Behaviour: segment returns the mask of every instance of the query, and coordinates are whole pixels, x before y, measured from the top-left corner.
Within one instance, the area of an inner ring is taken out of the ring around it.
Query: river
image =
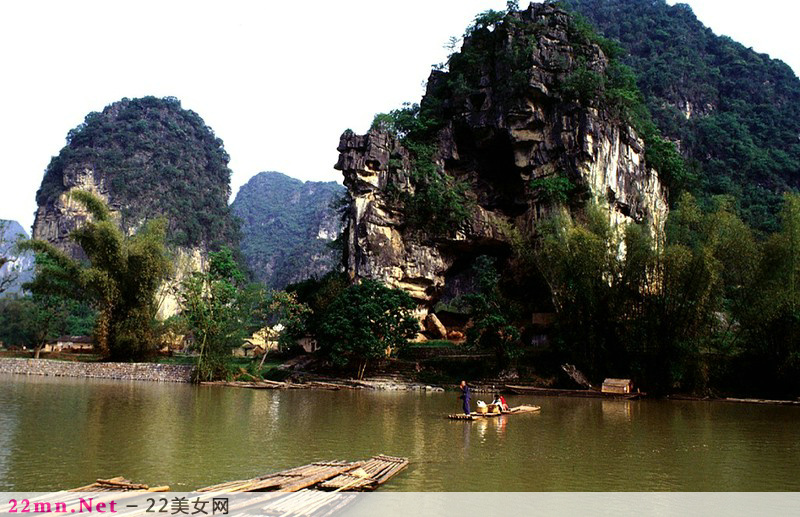
[[[409,457],[412,465],[381,490],[416,491],[733,491],[800,491],[800,407],[652,400],[632,401],[508,396],[509,404],[533,403],[542,407],[541,412],[472,422],[445,420],[444,415],[459,408],[455,393],[378,392],[370,391],[255,390],[176,384],[4,375],[0,377],[0,491],[46,491],[87,485],[97,478],[122,475],[134,481],[185,491],[223,481],[252,477],[318,460],[366,458],[379,453]]]

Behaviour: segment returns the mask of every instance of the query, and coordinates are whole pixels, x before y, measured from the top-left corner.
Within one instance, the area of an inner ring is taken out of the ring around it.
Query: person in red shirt
[[[501,411],[509,411],[509,407],[506,402],[503,396],[496,392],[494,400],[492,403],[501,409]]]

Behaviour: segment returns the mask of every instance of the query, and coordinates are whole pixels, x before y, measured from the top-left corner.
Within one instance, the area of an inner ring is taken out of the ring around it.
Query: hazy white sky
[[[85,115],[121,98],[149,95],[179,97],[184,107],[196,111],[224,142],[231,159],[233,193],[256,172],[273,169],[304,180],[340,180],[339,173],[333,169],[339,136],[346,127],[363,133],[376,113],[397,107],[404,101],[417,101],[432,64],[445,60],[447,38],[461,33],[478,11],[505,8],[505,0],[364,0],[267,2],[228,0],[224,2],[148,0],[130,2],[101,0],[41,1],[32,0],[0,3],[0,218],[15,219],[30,230],[35,210],[35,194],[49,160],[64,146],[66,133],[81,122]],[[800,70],[800,50],[796,29],[798,6],[788,0],[688,0],[699,19],[716,31],[790,64],[796,72]]]

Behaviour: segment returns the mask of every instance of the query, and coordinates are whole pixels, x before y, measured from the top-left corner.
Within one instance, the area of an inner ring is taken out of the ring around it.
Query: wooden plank
[[[329,466],[324,469],[318,470],[294,483],[289,484],[281,488],[279,491],[284,492],[294,492],[302,489],[307,488],[340,475],[355,468],[358,468],[357,464],[346,464],[348,465],[333,467]]]

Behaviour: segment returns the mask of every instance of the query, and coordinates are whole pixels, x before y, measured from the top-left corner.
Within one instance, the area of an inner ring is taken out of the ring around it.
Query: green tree
[[[296,345],[296,339],[304,335],[308,328],[308,320],[312,311],[309,306],[299,301],[295,293],[273,290],[268,292],[263,305],[266,309],[262,321],[271,322],[274,326],[279,324],[284,328],[279,337],[279,346],[286,351]]]
[[[185,330],[192,335],[192,348],[199,354],[194,374],[195,380],[202,381],[223,378],[227,375],[227,368],[232,349],[241,345],[244,339],[252,332],[253,326],[250,322],[250,309],[257,305],[258,293],[248,290],[246,298],[240,289],[244,277],[233,259],[231,251],[227,249],[209,255],[209,272],[196,272],[183,282],[181,294],[181,317],[185,325]]]
[[[736,307],[736,315],[741,322],[747,337],[742,356],[744,371],[758,382],[756,386],[748,386],[752,390],[770,395],[797,396],[800,390],[800,194],[786,194],[780,216],[780,230],[766,239],[754,282],[749,290],[752,294],[746,302]]]
[[[156,320],[156,291],[170,271],[170,263],[165,244],[167,222],[163,219],[147,221],[134,235],[126,235],[115,223],[104,201],[93,193],[78,190],[71,193],[72,198],[85,206],[92,218],[71,234],[71,238],[79,244],[88,258],[89,266],[73,259],[47,242],[32,240],[20,245],[47,257],[30,286],[32,292],[56,294],[80,300],[87,299],[97,311],[94,339],[100,353],[114,360],[131,360],[144,358],[154,351],[158,326]]]
[[[84,335],[89,333],[93,322],[93,314],[84,304],[61,296],[42,294],[35,294],[21,298],[4,299],[0,307],[0,341],[10,344],[27,346],[34,349],[34,358],[38,359],[44,346],[61,335]]]
[[[609,312],[612,307],[612,294],[610,281],[616,276],[615,248],[612,233],[601,212],[590,206],[587,219],[581,223],[561,216],[555,217],[542,225],[535,249],[536,263],[549,287],[556,314],[556,342],[563,353],[591,376],[599,376],[608,371],[610,363],[616,362],[612,357],[620,355],[614,349],[615,343],[609,339],[611,320]]]
[[[409,295],[402,290],[389,288],[373,280],[365,280],[342,291],[330,305],[320,325],[318,337],[324,350],[335,364],[342,366],[356,363],[358,379],[363,377],[368,361],[384,357],[406,345],[408,340],[418,332],[419,324],[412,314],[416,306]]]
[[[246,337],[265,326],[281,324],[285,329],[279,339],[285,348],[305,329],[305,319],[309,310],[304,304],[298,303],[294,294],[269,290],[258,284],[244,285],[244,276],[236,262],[230,249],[225,248],[209,255],[209,271],[195,273],[183,282],[181,317],[185,331],[191,334],[193,348],[198,354],[194,378],[199,381],[220,379],[227,376],[232,350],[241,345]]]
[[[519,330],[513,323],[509,308],[511,304],[502,296],[500,288],[500,278],[495,265],[495,259],[485,256],[480,256],[475,261],[473,269],[476,280],[476,291],[464,296],[464,301],[468,308],[473,324],[467,331],[468,344],[475,348],[492,351],[495,355],[498,368],[508,367],[509,362],[521,354]]]
[[[336,272],[330,272],[319,279],[312,278],[287,286],[286,291],[296,294],[297,301],[308,306],[310,313],[308,314],[305,331],[313,335],[317,334],[321,323],[331,304],[349,285],[347,274]]]

